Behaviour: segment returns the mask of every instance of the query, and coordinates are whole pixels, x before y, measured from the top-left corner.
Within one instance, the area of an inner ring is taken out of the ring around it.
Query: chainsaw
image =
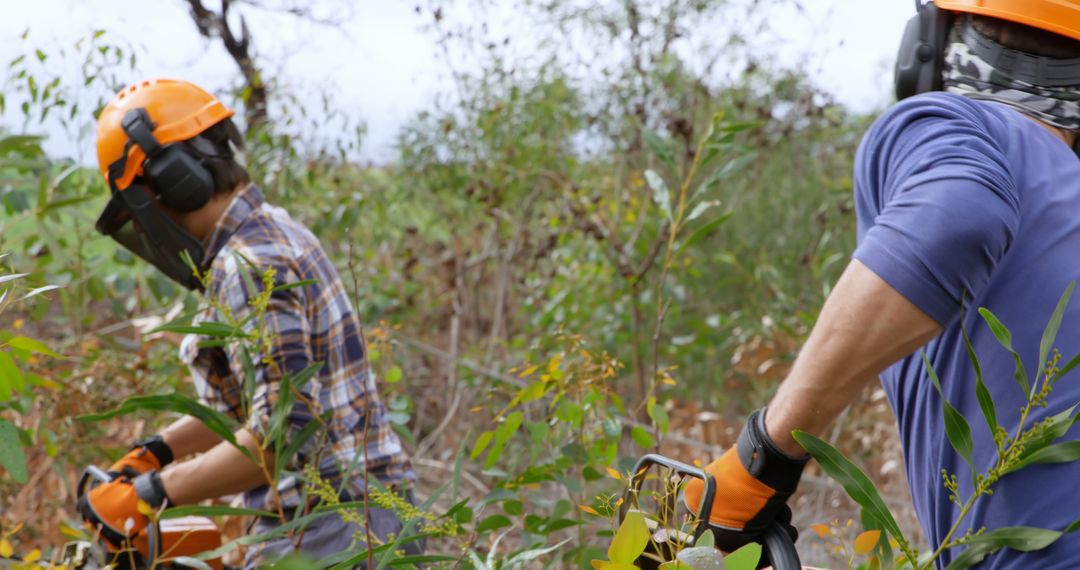
[[[679,493],[682,481],[687,477],[697,478],[705,482],[705,491],[697,513],[710,513],[716,498],[716,483],[712,476],[700,469],[658,454],[647,454],[637,461],[620,505],[619,519],[620,523],[631,509],[641,510],[640,501],[647,496],[658,502],[657,509],[661,514],[660,521],[650,516],[644,517],[652,537],[645,551],[635,562],[636,567],[648,570],[658,569],[663,562],[674,560],[678,551],[692,547],[708,530],[708,518],[690,517],[690,526],[670,524],[678,521]],[[767,555],[775,570],[802,570],[800,559],[790,536],[779,523],[775,523],[764,532],[760,539],[763,549],[763,558]],[[646,482],[659,483],[660,489],[642,491]],[[656,476],[648,474],[654,466],[666,471],[666,475]]]
[[[145,570],[155,568],[209,567],[213,570],[226,570],[220,558],[195,562],[192,557],[219,547],[222,543],[221,532],[214,521],[206,517],[188,516],[154,521],[132,539],[131,544],[119,550],[99,537],[93,540],[75,541],[65,544],[58,559],[31,564],[14,559],[0,559],[0,569],[41,567],[48,568],[64,567],[69,570],[101,570],[107,568],[119,570]],[[81,498],[84,494],[98,485],[112,481],[116,476],[94,466],[89,466],[83,472],[77,487],[77,498]]]

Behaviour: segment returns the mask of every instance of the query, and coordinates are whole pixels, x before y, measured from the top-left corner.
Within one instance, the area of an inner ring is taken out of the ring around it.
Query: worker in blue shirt
[[[1014,382],[1012,356],[1001,347],[974,308],[986,307],[1012,330],[1014,347],[1029,366],[1037,365],[1041,335],[1057,301],[1072,281],[1080,280],[1080,168],[1075,148],[1080,122],[1080,0],[938,0],[923,6],[907,28],[897,67],[897,92],[902,101],[883,115],[866,134],[856,155],[854,181],[859,240],[853,258],[828,298],[791,371],[768,406],[752,414],[736,445],[705,469],[716,477],[718,498],[709,517],[720,546],[728,551],[756,538],[774,521],[790,522],[787,503],[809,458],[791,435],[794,429],[820,435],[868,383],[878,376],[896,415],[916,513],[931,545],[941,544],[961,511],[942,482],[942,470],[957,474],[960,498],[972,494],[969,469],[947,441],[939,397],[922,362],[923,352],[940,377],[944,397],[967,418],[981,418],[975,391],[975,374],[962,337],[966,329],[983,370],[1003,428],[1015,434],[1025,398]],[[1068,489],[1080,476],[1080,463],[1033,466],[998,480],[991,497],[978,502],[959,531],[1022,525],[1061,530],[1080,515],[1080,497]],[[1024,553],[1005,548],[985,559],[984,568],[1080,568],[1080,533],[1072,533],[1042,551]],[[1066,377],[1051,393],[1048,407],[1034,409],[1027,426],[1080,402],[1080,380]],[[998,459],[990,428],[972,421],[973,463],[982,472]],[[1070,304],[1056,343],[1065,356],[1080,352],[1080,303]],[[698,506],[702,484],[692,480],[687,489],[687,505]],[[946,551],[937,564],[946,565],[959,552]]]

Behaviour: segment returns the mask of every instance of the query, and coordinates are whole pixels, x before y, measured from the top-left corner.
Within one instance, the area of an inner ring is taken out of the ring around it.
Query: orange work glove
[[[133,478],[149,471],[158,471],[173,461],[173,452],[160,435],[155,436],[136,442],[126,455],[109,467],[108,472],[115,477],[123,475]]]
[[[123,476],[97,486],[78,500],[77,509],[92,532],[99,532],[101,537],[118,551],[138,542],[139,549],[145,549],[145,542],[133,540],[143,533],[149,523],[148,517],[140,513],[138,503],[140,499],[156,510],[168,501],[158,472],[152,471],[133,479]]]
[[[708,515],[709,525],[715,537],[715,545],[728,553],[756,540],[774,521],[784,525],[794,541],[798,532],[790,525],[791,511],[785,502],[795,490],[809,456],[793,458],[784,453],[767,435],[764,425],[765,410],[761,409],[751,414],[735,445],[703,470],[716,481],[716,493]],[[685,486],[684,500],[687,508],[697,515],[705,492],[705,482],[694,477]]]

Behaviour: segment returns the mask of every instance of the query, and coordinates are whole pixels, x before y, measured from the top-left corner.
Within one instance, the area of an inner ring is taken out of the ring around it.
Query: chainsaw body
[[[221,532],[215,522],[207,517],[187,516],[154,521],[132,539],[127,548],[119,550],[100,537],[92,543],[83,541],[70,543],[65,546],[62,564],[71,569],[94,570],[108,566],[122,570],[141,570],[153,568],[186,567],[182,560],[220,547],[222,543]],[[95,466],[89,466],[84,471],[77,488],[77,497],[81,498],[83,494],[99,484],[113,480],[114,476]],[[213,570],[224,570],[221,558],[202,561]]]
[[[679,550],[692,546],[709,529],[708,516],[716,499],[716,483],[712,476],[693,466],[656,454],[648,454],[638,460],[620,506],[620,523],[631,508],[639,508],[642,487],[651,468],[656,467],[669,470],[671,477],[681,480],[688,476],[705,481],[705,491],[697,512],[704,514],[692,529],[681,529],[665,528],[651,519],[647,518],[652,536],[646,551],[634,564],[640,568],[648,570],[656,569],[664,561],[673,560]],[[779,523],[775,523],[765,531],[760,540],[763,547],[763,554],[767,554],[775,570],[802,570],[802,565],[791,538]],[[673,517],[678,509],[678,492],[669,492],[664,495],[659,509]]]

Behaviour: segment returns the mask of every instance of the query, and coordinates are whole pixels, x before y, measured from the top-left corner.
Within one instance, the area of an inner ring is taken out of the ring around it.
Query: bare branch
[[[222,0],[220,12],[215,12],[209,9],[199,0],[187,0],[196,26],[201,35],[208,39],[220,39],[226,50],[239,67],[244,80],[244,89],[247,125],[249,129],[265,124],[267,120],[268,89],[262,78],[262,73],[252,58],[250,32],[244,18],[240,18],[240,38],[238,39],[228,23],[228,16],[231,0]]]

